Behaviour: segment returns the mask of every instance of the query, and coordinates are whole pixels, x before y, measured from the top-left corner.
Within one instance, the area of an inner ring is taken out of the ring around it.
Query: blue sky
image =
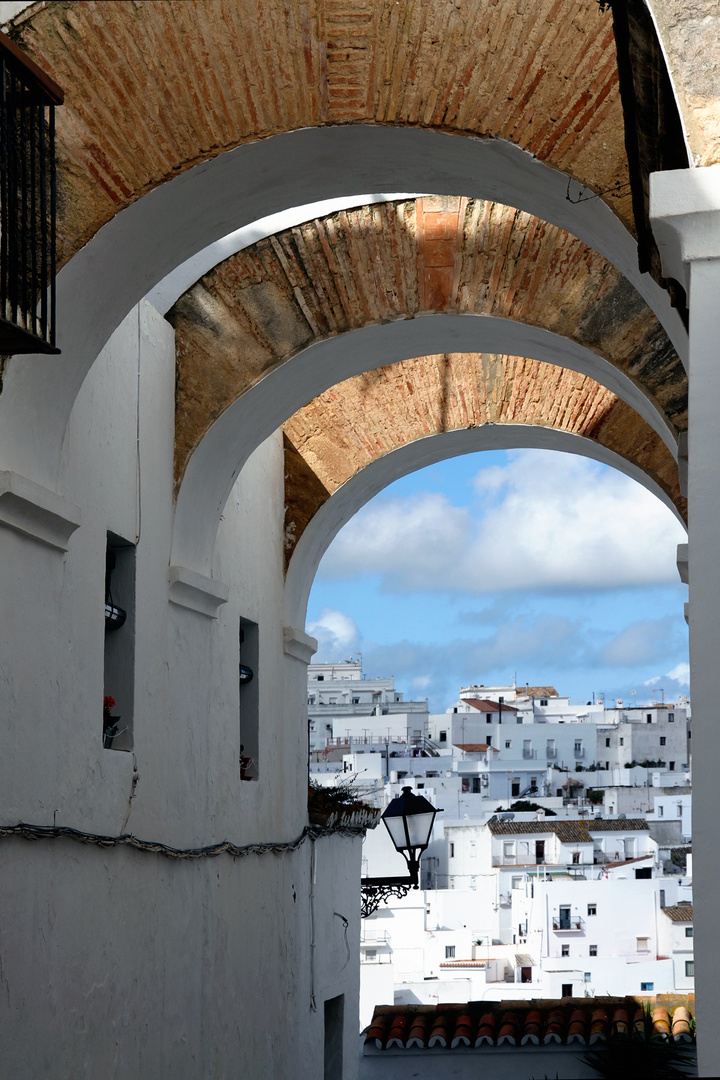
[[[431,711],[442,711],[456,699],[459,686],[473,682],[551,684],[575,701],[591,701],[593,693],[640,704],[663,688],[666,701],[688,693],[687,630],[682,611],[687,595],[675,568],[676,545],[686,537],[671,512],[640,485],[612,469],[585,458],[549,451],[480,452],[439,463],[396,482],[364,507],[338,535],[322,561],[309,601],[307,627],[320,643],[316,660],[343,660],[361,651],[367,675],[393,675],[407,698],[429,698]]]

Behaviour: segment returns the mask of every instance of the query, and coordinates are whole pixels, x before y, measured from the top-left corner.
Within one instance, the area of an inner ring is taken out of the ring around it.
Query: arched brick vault
[[[371,324],[382,324],[434,312],[493,316],[514,320],[558,334],[604,358],[641,388],[674,432],[686,428],[687,387],[685,371],[658,321],[631,285],[601,256],[564,231],[511,208],[477,199],[434,197],[344,211],[270,237],[226,260],[184,294],[168,315],[177,332],[176,481],[180,483],[190,457],[215,420],[250,387],[310,344]],[[625,455],[633,456],[632,425],[625,430]]]
[[[35,5],[16,18],[11,35],[65,90],[65,104],[58,112],[60,261],[65,262],[122,208],[187,168],[233,147],[278,133],[314,126],[367,123],[419,127],[473,136],[504,138],[600,194],[620,188],[621,197],[602,195],[630,230],[632,222],[612,20],[593,0],[535,0],[522,12],[516,0],[253,0],[117,0],[113,3],[59,0]]]
[[[506,356],[464,353],[427,356],[389,365],[339,383],[293,415],[283,426],[285,445],[285,511],[286,567],[303,532],[316,512],[343,484],[373,461],[412,441],[447,431],[478,427],[484,424],[536,425],[583,436],[636,465],[666,493],[684,519],[687,505],[680,492],[677,466],[673,456],[654,430],[616,395],[587,376],[535,360]]]

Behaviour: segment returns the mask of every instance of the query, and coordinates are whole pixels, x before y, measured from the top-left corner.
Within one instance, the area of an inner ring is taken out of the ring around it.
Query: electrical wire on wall
[[[174,859],[191,860],[227,854],[237,858],[252,854],[260,855],[271,852],[277,855],[293,852],[303,845],[307,839],[314,841],[324,836],[337,835],[356,837],[364,835],[364,829],[306,826],[298,837],[291,841],[281,842],[267,842],[238,846],[226,840],[217,844],[193,848],[176,848],[157,841],[146,841],[129,834],[114,836],[91,833],[63,826],[41,826],[24,823],[10,826],[0,826],[0,838],[18,837],[34,841],[66,838],[82,843],[107,848],[127,846],[139,851],[161,855]]]

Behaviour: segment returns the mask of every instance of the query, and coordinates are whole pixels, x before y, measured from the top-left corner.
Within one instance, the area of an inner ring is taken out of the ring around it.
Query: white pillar
[[[689,610],[693,762],[693,877],[696,1012],[698,1034],[699,1076],[708,1077],[720,1074],[720,1034],[716,1005],[720,991],[720,501],[720,166],[652,174],[650,189],[651,222],[662,257],[664,273],[679,280],[687,290],[690,316],[688,365],[689,377],[688,484],[689,533],[688,538]]]

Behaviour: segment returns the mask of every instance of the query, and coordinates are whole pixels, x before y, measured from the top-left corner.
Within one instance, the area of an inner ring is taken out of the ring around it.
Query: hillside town
[[[425,796],[439,812],[421,862],[420,888],[389,899],[362,922],[360,1027],[370,1024],[375,1006],[526,999],[692,993],[694,985],[691,828],[691,725],[688,699],[639,705],[599,698],[576,704],[549,685],[465,686],[443,714],[429,714],[427,701],[405,701],[391,678],[367,678],[358,659],[335,664],[309,664],[308,677],[310,772],[315,785],[350,787],[365,802],[382,809],[405,788]],[[363,878],[403,873],[402,861],[384,828],[368,832],[364,845]]]

